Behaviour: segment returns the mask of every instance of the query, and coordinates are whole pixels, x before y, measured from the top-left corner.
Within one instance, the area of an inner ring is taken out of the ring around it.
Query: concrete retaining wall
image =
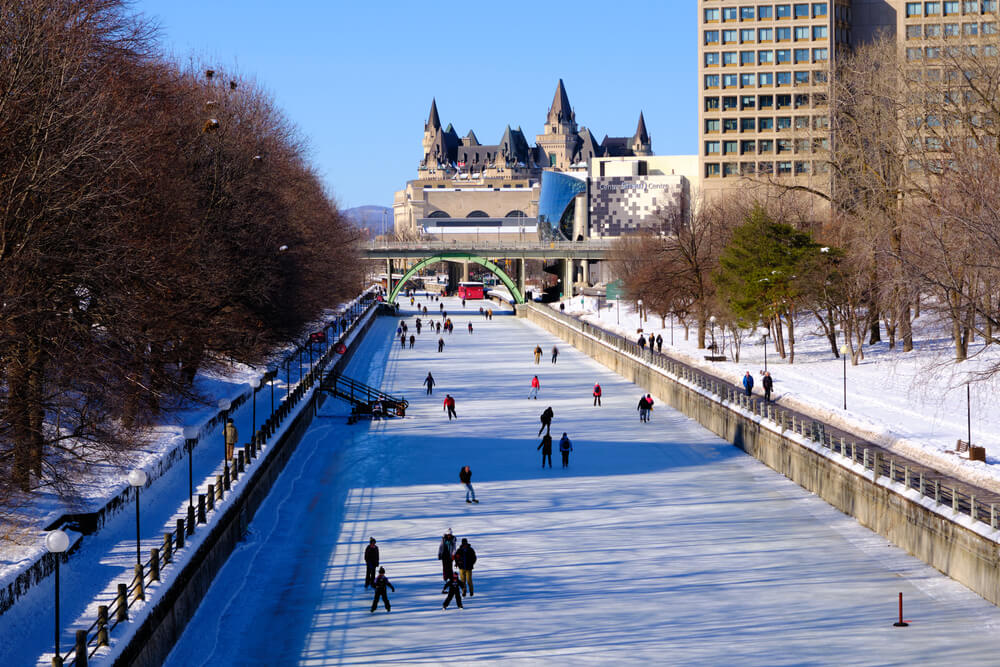
[[[898,546],[966,586],[994,604],[1000,604],[1000,577],[997,569],[1000,559],[996,530],[974,530],[966,525],[970,519],[883,478],[876,480],[874,473],[837,454],[806,444],[802,436],[786,431],[738,408],[721,402],[691,386],[564,323],[540,306],[518,306],[518,315],[571,344],[579,350],[658,397],[669,405],[825,500]]]
[[[230,505],[188,563],[172,581],[114,664],[142,667],[155,667],[163,663],[209,589],[215,577],[243,537],[244,532],[292,455],[316,413],[327,398],[317,389],[278,440],[270,445],[271,453],[260,465],[248,469],[247,474],[251,475],[242,494]],[[354,342],[327,372],[340,371],[347,365],[359,342],[376,318],[372,315],[357,332]]]

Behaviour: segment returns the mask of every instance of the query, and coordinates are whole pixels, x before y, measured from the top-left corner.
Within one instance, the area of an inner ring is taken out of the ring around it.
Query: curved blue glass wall
[[[555,235],[564,236],[559,230],[559,225],[567,209],[572,203],[576,195],[586,191],[586,181],[558,172],[544,171],[542,175],[538,207],[538,219],[540,229],[547,226]]]

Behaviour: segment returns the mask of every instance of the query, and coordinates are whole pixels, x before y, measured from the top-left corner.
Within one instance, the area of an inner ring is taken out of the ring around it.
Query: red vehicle
[[[460,282],[458,289],[458,297],[464,299],[482,299],[485,297],[484,292],[484,284],[481,282]]]

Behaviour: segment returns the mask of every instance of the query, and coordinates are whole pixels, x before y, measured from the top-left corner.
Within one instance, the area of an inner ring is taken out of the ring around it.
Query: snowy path
[[[413,351],[393,344],[396,320],[378,321],[347,372],[411,400],[406,419],[348,426],[343,418],[317,419],[250,528],[249,537],[225,566],[168,662],[171,667],[223,664],[511,663],[601,664],[645,659],[660,664],[991,664],[999,646],[1000,610],[919,562],[661,403],[646,426],[634,412],[640,389],[547,334],[515,318],[458,314],[458,303],[448,301],[455,328],[442,354],[436,353],[437,334],[422,333]],[[475,591],[463,610],[441,611],[440,564],[435,558],[441,534],[449,527],[476,547]],[[376,536],[392,584],[393,613],[368,614],[371,596],[363,587],[362,552],[369,536]],[[555,409],[554,436],[568,430],[575,447],[569,469],[539,469],[538,415],[547,404]],[[467,505],[456,475],[461,465],[470,464],[481,505]],[[904,592],[909,629],[893,629],[897,592]],[[446,391],[456,397],[459,420],[449,423],[440,406]],[[593,408],[589,392],[595,380],[604,387],[604,407]],[[420,384],[430,369],[439,383],[432,397],[424,396]],[[526,400],[531,375],[541,380],[541,399]],[[546,351],[542,364],[535,366],[530,353],[537,343]],[[345,405],[328,401],[323,414],[347,413]],[[561,348],[558,365],[547,362],[553,343]]]

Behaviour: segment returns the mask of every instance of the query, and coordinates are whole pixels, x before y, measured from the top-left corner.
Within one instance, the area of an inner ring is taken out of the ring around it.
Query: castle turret
[[[551,107],[547,115],[544,133],[536,136],[536,141],[543,154],[543,167],[554,167],[560,169],[567,169],[570,165],[578,140],[575,114],[570,105],[562,79],[559,79]]]
[[[635,156],[648,156],[652,155],[651,140],[648,134],[644,120],[643,113],[640,111],[637,129],[635,134],[632,139],[631,144],[631,148]]]

